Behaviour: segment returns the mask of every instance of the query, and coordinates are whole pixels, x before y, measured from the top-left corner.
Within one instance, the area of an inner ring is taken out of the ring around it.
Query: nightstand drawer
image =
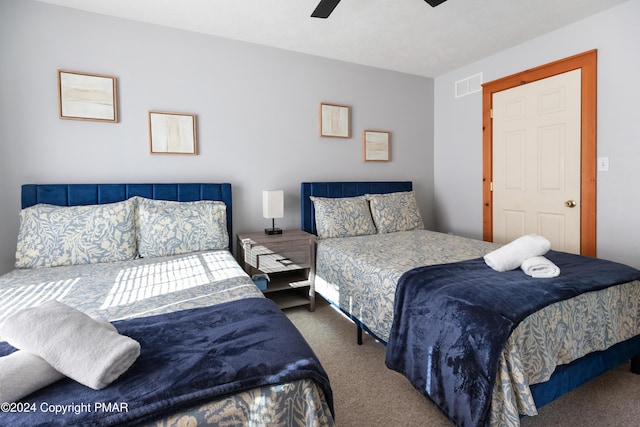
[[[275,254],[279,255],[283,258],[289,259],[292,262],[300,265],[300,266],[305,268],[309,266],[310,260],[310,246],[307,240],[306,244],[300,245],[272,244],[270,244],[266,247]]]
[[[303,264],[299,264],[294,262],[290,259],[278,254],[269,253],[267,254],[256,255],[256,265],[251,265],[254,267],[264,273],[272,273],[304,269],[308,267]]]
[[[268,246],[251,243],[244,243],[244,261],[253,267],[265,272],[284,271],[293,269],[308,268],[310,264],[311,258],[310,247],[308,242],[303,246],[289,246],[285,244],[270,244]],[[264,270],[265,267],[270,270]]]

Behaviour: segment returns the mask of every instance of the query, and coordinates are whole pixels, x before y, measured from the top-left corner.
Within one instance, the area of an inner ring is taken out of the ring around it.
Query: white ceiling
[[[628,0],[449,0],[433,9],[424,0],[342,0],[328,19],[310,18],[319,0],[37,0],[44,2],[139,21],[192,31],[355,63],[428,77],[435,77],[510,47],[552,31],[619,4]]]

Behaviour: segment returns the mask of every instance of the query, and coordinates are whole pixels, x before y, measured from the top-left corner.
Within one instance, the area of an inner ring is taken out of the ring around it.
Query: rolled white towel
[[[140,354],[140,346],[137,341],[107,329],[87,315],[62,303],[55,301],[50,301],[36,307],[23,309],[6,318],[0,326],[0,334],[10,345],[37,355],[46,361],[56,370],[80,383],[97,390],[107,386],[130,368]]]
[[[546,254],[549,250],[551,246],[550,242],[544,237],[533,234],[520,237],[505,245],[489,253],[484,256],[485,263],[494,270],[501,272],[513,270],[521,266],[524,261],[529,258]]]
[[[547,258],[543,256],[537,256],[535,257],[529,258],[522,263],[521,268],[526,274],[532,277],[537,278],[548,278],[557,277],[560,273],[559,267]]]
[[[0,358],[0,403],[5,402],[15,402],[32,393],[64,378],[65,376],[52,367],[50,364],[40,357],[22,350],[18,350],[10,354]],[[93,318],[105,329],[117,332],[116,328],[109,322],[105,319],[100,317]]]
[[[0,357],[0,403],[5,402],[15,402],[26,396],[65,377],[48,363],[40,357],[25,351],[18,350],[6,356]]]

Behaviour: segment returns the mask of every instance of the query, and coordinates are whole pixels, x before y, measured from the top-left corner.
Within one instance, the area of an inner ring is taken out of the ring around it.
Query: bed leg
[[[636,374],[640,374],[640,355],[639,355],[637,356],[636,356],[631,359],[631,372]]]
[[[362,345],[363,341],[362,334],[363,331],[361,326],[358,325],[357,328],[357,341],[358,345]]]

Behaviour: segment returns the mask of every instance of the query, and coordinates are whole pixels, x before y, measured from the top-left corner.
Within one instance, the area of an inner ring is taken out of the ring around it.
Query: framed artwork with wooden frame
[[[322,103],[320,105],[320,133],[321,137],[346,138],[350,138],[350,106]]]
[[[117,122],[117,100],[116,77],[112,76],[64,70],[58,70],[58,91],[59,117],[62,119],[96,121],[103,122]]]
[[[158,111],[149,111],[149,127],[150,149],[150,154],[171,154],[196,155],[196,114]]]
[[[363,132],[363,161],[386,162],[390,161],[390,133],[385,131],[365,130]]]

